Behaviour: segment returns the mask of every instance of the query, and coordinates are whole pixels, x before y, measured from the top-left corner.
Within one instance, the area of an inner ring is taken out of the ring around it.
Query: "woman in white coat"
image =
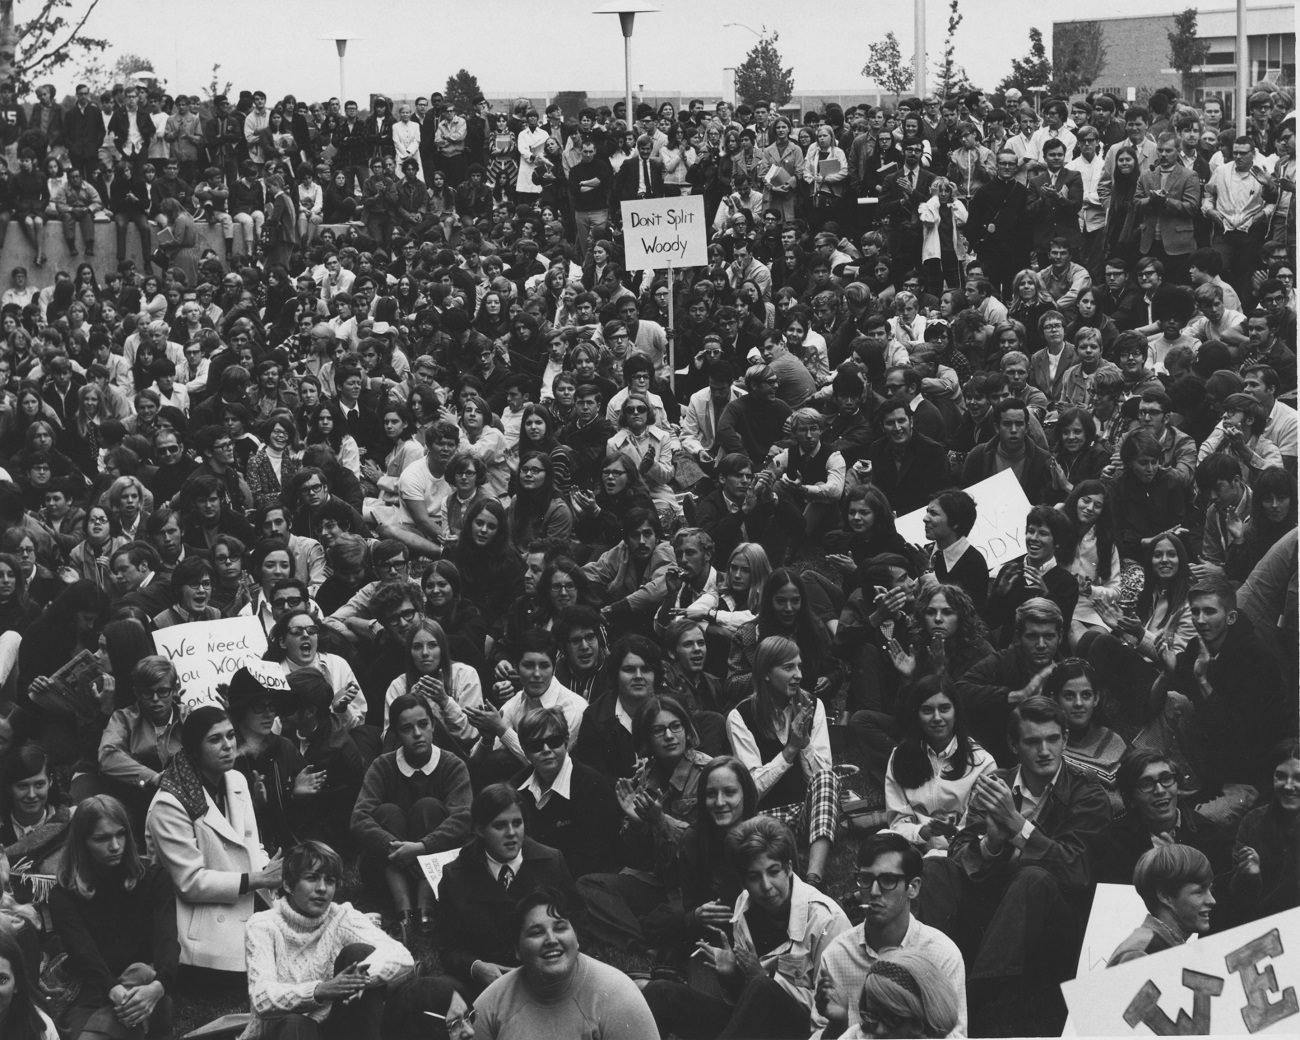
[[[963,268],[967,254],[966,243],[962,233],[968,216],[966,207],[955,195],[955,187],[947,177],[936,177],[930,186],[931,196],[917,208],[923,230],[922,259],[927,291],[939,296],[946,288],[958,288],[962,286]]]
[[[201,981],[205,988],[245,986],[245,925],[254,913],[256,891],[276,889],[280,882],[280,856],[269,862],[261,843],[252,800],[245,777],[235,769],[236,732],[223,708],[207,705],[193,709],[182,724],[182,748],[162,775],[145,824],[150,855],[167,870],[175,888],[181,972],[190,976],[190,987]]]

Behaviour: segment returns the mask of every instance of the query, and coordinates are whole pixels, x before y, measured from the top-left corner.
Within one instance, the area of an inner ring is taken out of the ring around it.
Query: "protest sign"
[[[1024,555],[1024,524],[1030,505],[1012,470],[1005,470],[965,489],[975,500],[979,511],[975,526],[967,540],[984,555],[991,574],[995,574],[1003,565]],[[919,545],[927,544],[923,523],[925,509],[921,508],[898,519],[896,525],[897,532],[909,543]]]
[[[154,632],[154,641],[159,653],[172,663],[178,674],[184,702],[191,703],[217,700],[217,684],[228,684],[233,673],[248,662],[260,660],[268,644],[259,618],[249,616],[171,626]]]
[[[446,865],[458,858],[462,850],[458,848],[441,852],[418,856],[416,858],[435,896],[438,895],[440,884]]]
[[[1300,909],[1295,909],[1110,968],[1093,972],[1062,985],[1072,1022],[1080,1035],[1101,1036],[1200,1035],[1236,1035],[1300,1032],[1300,955]]]
[[[702,196],[679,196],[671,198],[622,201],[622,209],[625,268],[630,271],[674,267],[706,265],[709,229],[706,223]]]
[[[1096,890],[1086,928],[1075,977],[1081,977],[1096,971],[1104,970],[1109,958],[1120,944],[1145,918],[1147,911],[1140,897],[1131,885],[1097,884]],[[1072,1018],[1068,1018],[1061,1035],[1067,1037],[1079,1036]]]

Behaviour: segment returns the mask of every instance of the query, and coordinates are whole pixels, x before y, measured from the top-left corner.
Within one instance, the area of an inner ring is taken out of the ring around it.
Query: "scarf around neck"
[[[200,773],[186,751],[182,750],[176,754],[161,776],[160,789],[170,794],[178,800],[192,820],[197,820],[206,814],[208,803],[207,795]]]

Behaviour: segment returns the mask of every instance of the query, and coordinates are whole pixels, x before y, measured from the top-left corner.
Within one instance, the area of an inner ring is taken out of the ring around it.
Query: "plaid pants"
[[[760,813],[786,823],[799,836],[806,826],[807,839],[810,844],[821,838],[833,841],[837,830],[840,811],[840,790],[841,778],[836,768],[818,771],[811,779],[804,802],[774,807],[760,807]]]

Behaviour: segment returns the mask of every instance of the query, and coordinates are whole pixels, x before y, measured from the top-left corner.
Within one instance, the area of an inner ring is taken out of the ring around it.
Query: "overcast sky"
[[[274,98],[292,90],[299,98],[322,99],[338,91],[338,64],[334,43],[321,38],[340,31],[359,37],[348,45],[347,93],[360,99],[374,90],[401,96],[442,89],[448,75],[464,66],[474,73],[485,92],[539,96],[565,89],[618,93],[623,85],[623,51],[617,16],[590,13],[602,0],[485,0],[458,3],[418,0],[102,0],[86,31],[111,40],[110,58],[130,51],[151,58],[171,90],[202,94],[216,62],[236,89],[261,89]],[[869,43],[894,30],[909,63],[913,48],[913,4],[893,0],[662,0],[662,12],[638,15],[633,43],[633,89],[644,83],[647,92],[719,93],[725,67],[740,63],[756,38],[747,29],[722,27],[732,21],[780,32],[779,49],[794,70],[796,91],[854,91],[867,84],[860,74]],[[992,87],[1009,71],[1011,59],[1027,53],[1029,27],[1039,26],[1050,49],[1052,21],[1078,18],[1083,8],[1094,16],[1169,12],[1180,0],[960,0],[964,20],[957,34],[957,58],[977,85]],[[948,12],[948,0],[926,0],[931,78],[942,51]],[[70,73],[58,77],[60,89],[72,86]],[[1230,6],[1211,0],[1206,9]]]

